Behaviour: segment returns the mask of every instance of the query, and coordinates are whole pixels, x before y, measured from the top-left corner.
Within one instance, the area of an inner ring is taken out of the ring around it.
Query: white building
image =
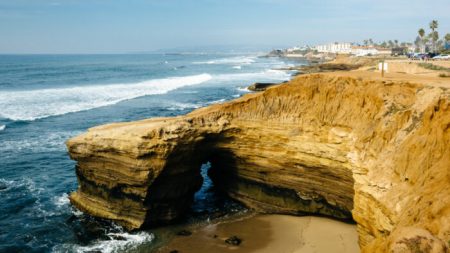
[[[379,53],[377,49],[373,47],[363,46],[353,46],[351,49],[351,54],[358,56],[365,56],[372,55],[376,55]]]
[[[349,54],[351,51],[351,43],[340,43],[337,42],[328,44],[322,45],[320,45],[316,46],[317,51],[323,53],[334,53]]]
[[[392,52],[392,50],[388,48],[384,48],[369,46],[353,46],[351,47],[351,51],[350,53],[356,56],[360,56],[377,55],[390,55]]]

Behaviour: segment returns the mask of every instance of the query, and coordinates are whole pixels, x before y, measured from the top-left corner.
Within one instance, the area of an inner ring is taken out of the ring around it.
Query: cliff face
[[[368,252],[382,251],[405,252],[421,249],[425,252],[441,252],[447,250],[450,233],[450,92],[442,89],[404,83],[367,82],[350,78],[332,78],[319,75],[298,77],[289,83],[271,88],[262,93],[248,95],[231,102],[200,109],[182,117],[149,119],[137,122],[112,124],[93,128],[86,133],[69,140],[67,144],[71,157],[78,162],[76,169],[80,188],[70,196],[71,202],[80,209],[98,217],[112,219],[131,229],[170,221],[180,216],[190,205],[193,195],[201,185],[200,165],[209,160],[212,165],[211,177],[218,186],[232,197],[262,212],[297,214],[306,213],[317,213],[341,219],[352,217],[357,222],[361,247]]]

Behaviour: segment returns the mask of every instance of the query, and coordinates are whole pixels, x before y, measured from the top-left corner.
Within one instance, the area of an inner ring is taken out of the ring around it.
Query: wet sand
[[[188,236],[178,236],[157,252],[168,253],[175,250],[180,253],[222,253],[231,252],[240,253],[244,252],[273,253],[330,253],[335,252],[350,253],[359,252],[357,232],[355,225],[341,222],[326,218],[309,216],[301,217],[282,215],[257,215],[252,217],[216,224],[211,224],[192,231],[192,235]],[[238,246],[230,245],[224,242],[229,237],[234,235],[242,239],[242,243]]]

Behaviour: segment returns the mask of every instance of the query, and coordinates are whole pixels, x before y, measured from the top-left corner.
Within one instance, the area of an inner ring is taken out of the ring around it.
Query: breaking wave
[[[241,81],[239,80],[246,81],[253,81],[264,80],[269,81],[274,80],[272,81],[288,80],[291,78],[291,74],[285,71],[275,70],[265,70],[267,71],[255,72],[244,73],[228,74],[223,74],[215,75],[213,76],[214,80],[221,81]]]
[[[218,59],[206,61],[197,62],[193,62],[193,64],[206,64],[210,65],[215,64],[230,64],[234,65],[238,64],[243,65],[248,65],[254,63],[256,58],[255,56],[236,56],[238,57],[233,57]]]
[[[165,78],[167,79],[156,79],[137,83],[125,84],[116,84],[89,86],[80,87],[60,88],[20,91],[4,91],[0,92],[0,117],[15,120],[32,120],[70,113],[82,111],[115,104],[122,101],[148,95],[163,94],[180,87],[199,84],[207,81],[213,78],[208,74],[201,74],[192,76]]]
[[[93,252],[112,253],[128,251],[135,249],[144,244],[150,243],[154,240],[154,235],[150,233],[145,232],[141,232],[133,234],[124,232],[119,232],[117,233],[108,233],[105,235],[109,238],[106,240],[98,240],[89,245],[85,246],[70,244],[59,245],[54,248],[52,252],[73,252],[82,253]]]

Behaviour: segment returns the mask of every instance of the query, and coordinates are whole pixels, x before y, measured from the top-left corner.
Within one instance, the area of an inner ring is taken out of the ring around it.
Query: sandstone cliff
[[[232,197],[259,211],[292,214],[317,213],[341,219],[352,217],[357,222],[361,248],[368,252],[417,252],[443,252],[447,250],[450,234],[450,93],[445,89],[405,83],[390,83],[375,81],[366,81],[342,77],[336,78],[319,75],[301,76],[286,84],[271,88],[262,93],[250,94],[231,102],[200,109],[185,116],[170,118],[158,118],[136,122],[111,124],[92,128],[86,133],[69,140],[67,144],[71,157],[77,161],[76,171],[79,181],[79,190],[71,195],[71,202],[78,208],[95,216],[112,219],[131,229],[170,221],[177,218],[189,207],[194,193],[201,186],[200,165],[208,160],[212,163],[211,176],[215,183]]]

